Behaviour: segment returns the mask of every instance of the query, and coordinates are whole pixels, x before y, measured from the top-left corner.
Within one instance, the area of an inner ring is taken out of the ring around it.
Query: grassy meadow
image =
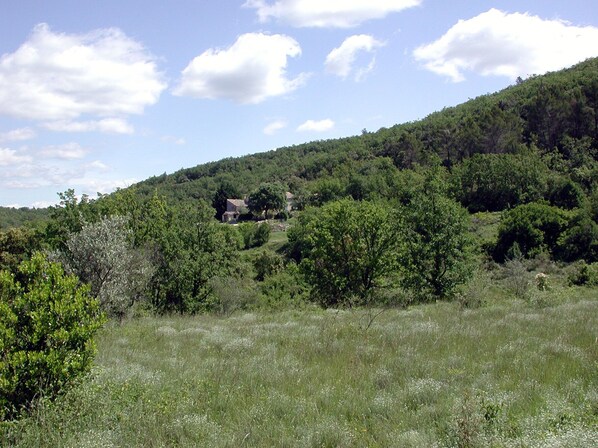
[[[2,426],[0,445],[31,447],[240,447],[592,447],[598,443],[598,295],[595,288],[555,288],[541,293],[542,300],[518,300],[509,296],[476,309],[463,309],[456,303],[439,303],[378,312],[371,310],[324,310],[313,308],[277,312],[237,313],[231,317],[203,316],[145,317],[107,326],[98,337],[99,350],[91,377],[53,403],[42,402],[30,418]],[[497,291],[486,291],[487,295],[498,296]]]

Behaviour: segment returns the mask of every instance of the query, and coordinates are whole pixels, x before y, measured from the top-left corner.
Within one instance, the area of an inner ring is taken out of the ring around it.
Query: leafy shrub
[[[598,261],[598,225],[586,211],[579,211],[571,220],[568,227],[560,236],[558,240],[557,254],[560,259],[570,262],[576,260],[583,259],[588,262]]]
[[[95,351],[92,337],[104,321],[98,302],[90,296],[89,286],[80,286],[77,277],[65,275],[60,264],[47,261],[39,252],[29,260],[20,264],[16,275],[0,270],[0,420],[16,418],[32,406],[36,398],[43,396],[54,398],[77,378],[89,371]]]
[[[547,251],[554,255],[558,239],[567,226],[568,216],[566,212],[558,208],[541,203],[531,203],[516,207],[503,215],[498,232],[498,237],[494,253],[495,258],[501,262],[513,254],[514,249],[520,251],[522,256],[528,258],[532,257],[543,251]]]
[[[578,263],[573,272],[568,275],[568,280],[571,285],[584,286],[598,286],[598,263],[587,264],[587,263],[583,261]]]
[[[301,275],[298,267],[294,262],[290,262],[282,269],[266,277],[259,285],[262,294],[261,301],[262,306],[268,309],[282,309],[287,308],[300,307],[306,303],[309,296],[309,289]]]
[[[256,273],[256,280],[263,281],[267,277],[272,275],[278,272],[284,268],[284,262],[281,256],[271,251],[263,250],[258,256],[254,258],[253,263]]]
[[[255,247],[261,247],[269,241],[271,230],[269,225],[265,223],[258,224],[256,223],[241,223],[237,227],[242,237],[244,249],[249,249]]]

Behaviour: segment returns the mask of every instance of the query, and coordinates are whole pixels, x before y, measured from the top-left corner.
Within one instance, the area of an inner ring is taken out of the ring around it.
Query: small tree
[[[248,206],[251,212],[257,215],[265,214],[266,220],[268,217],[268,212],[281,210],[286,206],[286,201],[284,188],[281,184],[275,183],[263,183],[253,192],[248,196]]]
[[[143,295],[154,272],[151,262],[137,249],[132,248],[131,241],[132,233],[129,229],[127,218],[120,216],[114,216],[102,219],[96,223],[84,225],[81,231],[70,235],[66,242],[67,249],[63,253],[65,263],[82,281],[91,284],[91,294],[99,300],[102,307],[109,315],[122,318],[130,306]]]
[[[334,306],[344,304],[356,299],[363,304],[369,303],[376,289],[382,286],[382,281],[393,273],[396,266],[396,253],[399,242],[397,228],[392,221],[392,213],[385,203],[357,202],[347,199],[327,204],[311,215],[304,232],[296,232],[294,236],[306,239],[300,246],[304,248],[303,259],[300,266],[312,287],[312,296],[324,306]]]
[[[404,287],[412,291],[417,300],[424,301],[451,297],[455,293],[457,286],[466,282],[473,274],[472,244],[468,228],[468,214],[459,204],[436,191],[421,192],[409,205],[403,208],[400,217],[401,236],[403,243],[399,260],[401,275],[401,281]]]
[[[89,295],[89,286],[81,286],[76,277],[65,275],[60,264],[49,262],[39,252],[28,261],[22,262],[16,275],[0,270],[0,420],[15,418],[28,409],[39,396],[53,398],[77,378],[90,370],[95,350],[92,338],[104,321],[98,302]]]

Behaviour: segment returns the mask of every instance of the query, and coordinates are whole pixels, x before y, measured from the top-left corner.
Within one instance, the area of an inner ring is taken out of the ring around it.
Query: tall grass
[[[455,304],[442,303],[384,312],[367,328],[368,311],[314,310],[235,315],[227,319],[210,316],[147,318],[107,327],[100,336],[96,367],[91,378],[52,404],[42,402],[33,417],[1,428],[1,446],[48,447],[159,447],[163,446],[266,447],[480,447],[583,447],[598,446],[598,300],[595,289],[571,289],[566,297],[541,308],[525,301],[504,302],[466,311]]]

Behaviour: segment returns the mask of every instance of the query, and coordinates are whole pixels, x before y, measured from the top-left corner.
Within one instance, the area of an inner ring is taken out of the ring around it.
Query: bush
[[[271,231],[270,226],[266,223],[256,224],[258,223],[242,223],[238,225],[238,229],[242,237],[244,249],[248,249],[256,247],[261,247],[269,241]]]
[[[560,235],[567,226],[568,216],[566,212],[558,208],[541,203],[532,203],[519,206],[505,213],[502,217],[498,232],[498,238],[494,253],[495,259],[502,262],[509,257],[515,256],[514,251],[520,251],[523,257],[530,258],[544,251],[554,255]]]
[[[253,259],[253,263],[256,273],[256,280],[260,281],[264,281],[265,278],[274,274],[280,271],[284,268],[284,261],[282,257],[274,252],[265,250],[263,250],[260,254]]]
[[[90,224],[85,224],[80,232],[69,235],[66,241],[66,249],[62,255],[66,266],[84,282],[90,284],[92,295],[99,300],[103,310],[110,316],[121,318],[125,315],[128,309],[145,294],[155,269],[149,259],[139,250],[133,248],[130,242],[132,234],[128,227],[127,218],[119,216],[112,216]]]
[[[60,264],[49,262],[39,253],[20,264],[17,275],[0,270],[0,420],[16,418],[29,409],[41,395],[53,399],[77,378],[89,371],[95,351],[92,337],[105,321],[98,302],[90,296],[89,286],[80,286],[77,277],[65,275]]]
[[[568,280],[570,285],[585,286],[598,286],[598,263],[587,264],[583,261],[576,266],[574,271],[568,275]]]

